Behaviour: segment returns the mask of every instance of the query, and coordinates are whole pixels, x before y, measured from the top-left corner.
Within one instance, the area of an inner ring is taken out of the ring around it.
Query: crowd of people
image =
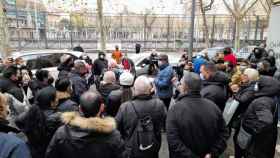
[[[267,53],[265,48],[256,47],[247,60],[238,61],[230,48],[226,48],[221,52],[217,53],[215,58],[209,59],[207,54],[197,54],[195,58],[183,54],[176,68],[170,64],[168,55],[153,52],[147,61],[148,69],[148,75],[153,75],[154,79],[143,76],[136,76],[134,63],[116,47],[111,60],[107,59],[106,54],[101,51],[93,62],[86,54],[77,59],[69,55],[62,55],[58,68],[59,76],[52,76],[48,70],[37,70],[35,74],[31,72],[21,59],[14,60],[10,58],[3,60],[0,65],[0,158],[87,158],[91,157],[106,158],[158,158],[161,145],[162,133],[166,133],[170,158],[219,158],[226,149],[231,133],[233,135],[235,158],[274,158],[277,136],[278,110],[280,87],[279,74],[273,54]],[[232,105],[232,99],[237,105],[230,118],[226,118],[225,114]]]

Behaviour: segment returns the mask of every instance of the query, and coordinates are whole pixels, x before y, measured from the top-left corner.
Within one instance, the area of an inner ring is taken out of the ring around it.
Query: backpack
[[[127,143],[128,155],[127,155],[129,158],[134,157],[132,158],[139,157],[148,157],[158,152],[160,148],[160,142],[156,139],[156,135],[154,129],[154,124],[151,115],[149,115],[153,113],[151,110],[150,114],[144,115],[140,115],[137,111],[135,107],[133,102],[131,102],[133,108],[137,117],[137,121],[136,125],[132,131],[129,133],[131,133]]]

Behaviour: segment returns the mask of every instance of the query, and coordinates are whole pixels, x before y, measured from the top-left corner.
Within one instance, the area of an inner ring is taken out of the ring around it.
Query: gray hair
[[[248,78],[250,82],[259,80],[260,74],[259,76],[259,72],[255,69],[251,68],[247,68],[247,70],[246,68],[243,74],[248,76]]]
[[[81,60],[75,60],[74,62],[74,66],[75,70],[79,70],[78,71],[85,67],[86,65],[85,61]]]
[[[200,92],[201,88],[201,80],[199,75],[195,73],[191,72],[185,72],[184,75],[183,79],[180,81],[183,82],[184,85],[187,86],[188,90],[188,92]]]
[[[143,94],[148,94],[152,93],[150,91],[152,87],[150,80],[146,77],[144,76],[140,76],[135,80],[134,87],[134,96],[145,95]]]
[[[114,83],[116,81],[116,77],[114,72],[112,71],[108,71],[104,73],[103,81],[106,83]]]

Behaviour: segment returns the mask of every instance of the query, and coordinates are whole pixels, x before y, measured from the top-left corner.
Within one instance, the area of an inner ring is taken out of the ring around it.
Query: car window
[[[61,53],[57,53],[53,54],[40,54],[24,56],[22,57],[26,62],[27,67],[30,69],[40,69],[53,67],[57,67],[60,63],[60,59],[63,54]]]
[[[147,57],[142,60],[140,61],[142,62],[140,62],[135,66],[140,67],[143,65],[148,65],[149,63],[149,57]]]

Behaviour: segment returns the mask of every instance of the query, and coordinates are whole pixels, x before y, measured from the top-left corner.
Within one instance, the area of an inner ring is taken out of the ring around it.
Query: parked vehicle
[[[67,54],[72,56],[75,58],[79,58],[82,54],[82,52],[78,52],[69,50],[33,50],[31,51],[27,51],[13,52],[11,56],[13,59],[21,58],[26,62],[26,66],[30,69],[31,69],[34,75],[36,71],[40,69],[45,69],[49,71],[54,78],[57,78],[58,74],[57,66],[60,64],[60,58],[65,54]]]

